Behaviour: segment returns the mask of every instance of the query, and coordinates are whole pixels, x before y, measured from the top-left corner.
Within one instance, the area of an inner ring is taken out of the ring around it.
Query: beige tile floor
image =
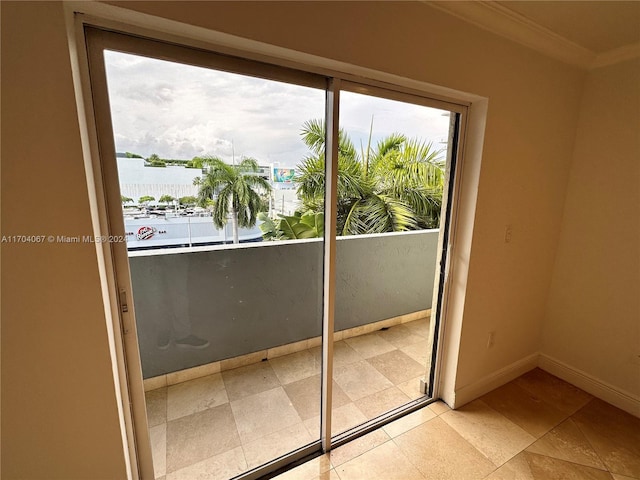
[[[438,401],[277,477],[282,480],[456,479],[523,480],[640,479],[640,420],[537,368],[455,411]],[[227,479],[317,438],[319,426],[320,352],[317,348],[148,392],[147,406],[157,479]],[[334,431],[342,431],[419,395],[417,383],[422,372],[420,342],[426,349],[426,322],[422,321],[336,343],[334,385]]]
[[[318,439],[320,428],[321,347],[302,351],[147,392],[147,409],[156,478],[168,480],[187,479],[227,479]],[[332,429],[334,434],[353,427],[420,396],[419,384],[426,371],[428,320],[421,319],[376,332],[336,342],[334,346],[333,417]]]
[[[536,368],[528,373],[455,411],[439,401],[277,477],[281,480],[425,480],[473,480],[477,479],[498,480],[621,480],[640,479],[640,420]]]

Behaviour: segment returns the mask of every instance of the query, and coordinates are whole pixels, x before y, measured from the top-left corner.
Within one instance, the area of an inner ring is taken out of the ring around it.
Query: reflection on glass
[[[144,379],[167,375],[168,386],[147,392],[147,410],[156,476],[171,474],[187,478],[206,473],[234,476],[319,439],[324,207],[320,204],[311,211],[302,208],[296,192],[298,166],[309,153],[300,133],[306,120],[324,115],[325,93],[321,90],[110,51],[105,56],[118,170]],[[306,239],[299,242],[282,242],[288,239]],[[323,182],[316,191],[323,196]]]

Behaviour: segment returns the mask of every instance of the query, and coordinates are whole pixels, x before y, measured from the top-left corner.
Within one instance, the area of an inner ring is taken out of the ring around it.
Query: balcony
[[[321,337],[323,242],[311,240],[193,249],[131,252],[130,260],[150,431],[156,475],[171,478],[193,478],[201,471],[215,472],[217,478],[229,478],[318,439],[320,429]],[[438,230],[338,238],[333,391],[333,433],[342,432],[423,395],[419,388],[430,358],[428,337]]]

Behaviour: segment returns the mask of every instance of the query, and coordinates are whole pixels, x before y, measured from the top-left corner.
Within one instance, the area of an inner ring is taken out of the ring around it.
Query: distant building
[[[127,158],[120,153],[116,158],[117,162],[121,195],[132,198],[136,202],[141,196],[152,196],[157,200],[164,195],[169,195],[175,198],[198,195],[198,187],[193,184],[195,178],[201,177],[206,173],[206,169],[194,168],[188,168],[182,165],[168,165],[164,167],[151,167],[143,158]],[[272,166],[260,165],[257,174],[274,185],[272,178]],[[283,186],[274,186],[275,189],[281,189]]]
[[[117,158],[118,171],[121,195],[132,198],[136,201],[143,196],[152,196],[157,200],[164,195],[170,195],[176,198],[187,196],[197,196],[198,188],[192,184],[194,179],[203,175],[202,170],[197,168],[186,168],[182,166],[150,167],[145,165],[145,160],[137,158]]]

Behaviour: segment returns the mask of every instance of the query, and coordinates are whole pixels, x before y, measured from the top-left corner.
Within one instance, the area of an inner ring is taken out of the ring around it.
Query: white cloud
[[[324,92],[320,90],[115,52],[105,52],[107,73],[116,147],[117,151],[129,151],[145,156],[155,153],[164,158],[190,159],[195,156],[216,155],[230,162],[232,157],[251,156],[261,163],[280,162],[284,166],[295,166],[308,152],[300,137],[301,126],[306,120],[324,117]],[[357,146],[367,141],[372,114],[374,119],[374,142],[395,131],[435,142],[447,136],[448,118],[441,116],[443,111],[345,92],[341,106],[341,126],[349,132]]]

